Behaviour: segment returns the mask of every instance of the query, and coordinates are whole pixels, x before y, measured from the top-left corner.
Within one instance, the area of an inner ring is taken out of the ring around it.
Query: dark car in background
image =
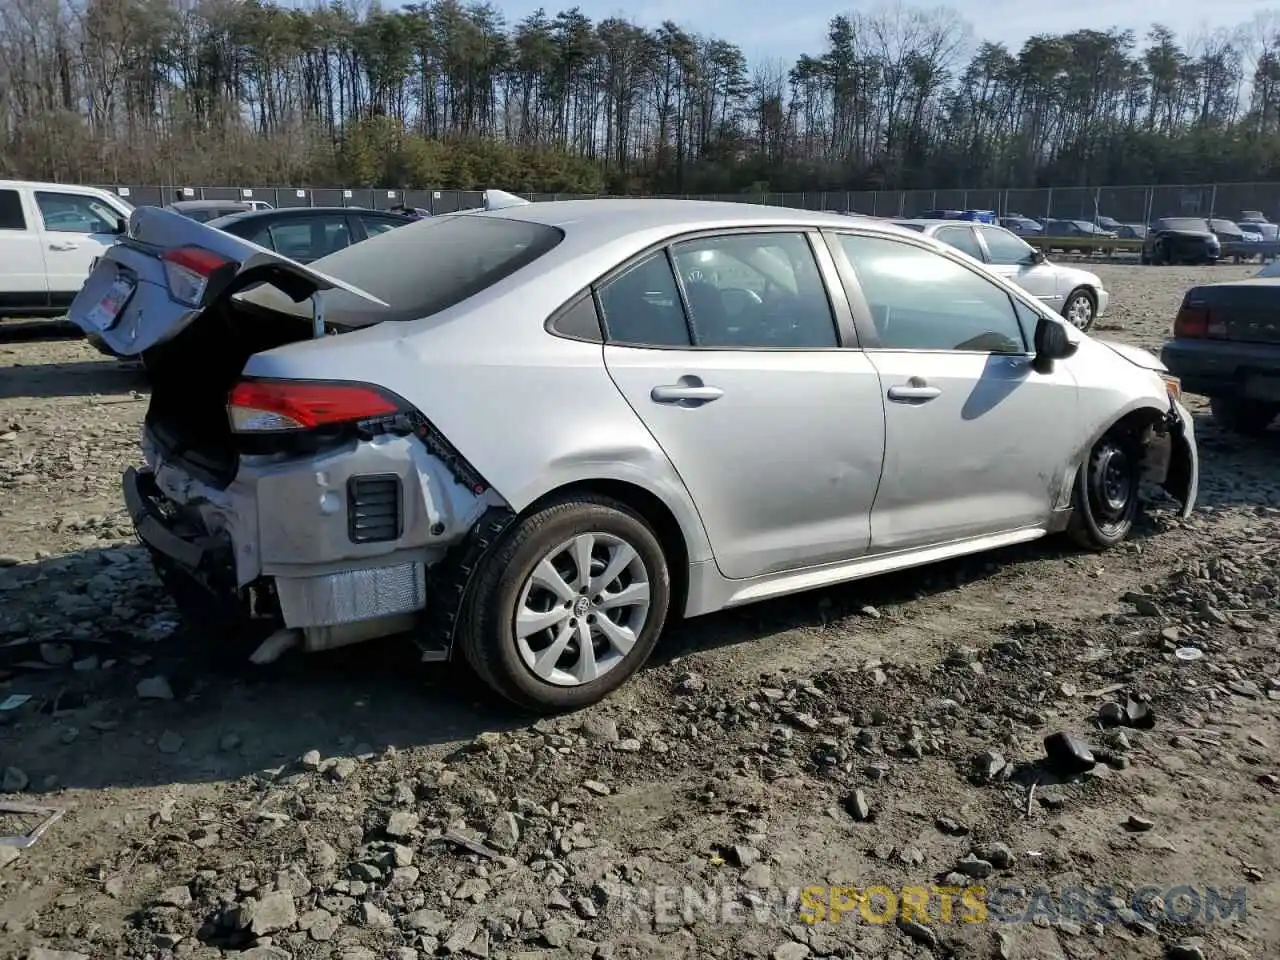
[[[1166,217],[1155,221],[1147,232],[1141,252],[1141,263],[1146,264],[1169,264],[1184,263],[1201,264],[1214,263],[1222,256],[1221,243],[1205,218],[1187,217]]]
[[[238,236],[304,264],[389,230],[415,222],[416,218],[397,213],[350,207],[306,207],[235,213],[208,221],[208,225]]]
[[[1208,221],[1211,230],[1220,241],[1220,258],[1231,259],[1238,263],[1247,260],[1251,260],[1259,255],[1258,241],[1254,236],[1245,232],[1236,222],[1219,218],[1213,218]]]
[[[1121,239],[1137,240],[1141,240],[1145,239],[1149,228],[1144,224],[1130,223],[1122,223],[1117,226],[1116,231],[1117,237]]]
[[[1017,215],[1001,217],[999,221],[999,225],[1020,236],[1039,236],[1043,234],[1043,226],[1038,222],[1029,218]]]
[[[1250,436],[1263,433],[1280,413],[1280,277],[1257,277],[1245,280],[1195,286],[1186,292],[1174,323],[1173,338],[1165,344],[1160,357],[1173,375],[1179,377],[1184,391],[1208,397],[1214,418],[1227,429]]]
[[[188,201],[176,201],[167,205],[165,209],[175,212],[199,222],[207,222],[220,217],[242,212],[253,212],[256,208],[247,202],[231,201],[203,200],[192,200]]]
[[[1107,252],[1112,248],[1107,246],[1106,241],[1117,239],[1116,233],[1102,229],[1089,221],[1053,219],[1044,221],[1043,238],[1050,238],[1049,247],[1068,253],[1073,252],[1089,254],[1095,251]]]
[[[1254,237],[1258,255],[1263,263],[1270,262],[1280,256],[1280,225],[1257,221],[1240,221],[1239,226],[1244,235]]]
[[[1105,231],[1118,234],[1119,228],[1124,225],[1119,221],[1113,218],[1106,216],[1097,216],[1095,219],[1095,225]]]

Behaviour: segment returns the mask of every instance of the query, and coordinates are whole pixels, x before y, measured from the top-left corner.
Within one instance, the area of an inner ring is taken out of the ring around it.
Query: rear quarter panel
[[[691,563],[712,558],[697,509],[669,460],[615,387],[604,366],[602,345],[559,338],[543,329],[546,318],[585,283],[582,271],[551,266],[541,276],[521,277],[525,270],[433,318],[407,323],[385,323],[349,334],[293,344],[252,356],[244,371],[252,376],[366,381],[390,389],[422,411],[515,511],[522,511],[542,497],[566,485],[591,480],[621,481],[638,487],[661,499],[681,526]]]

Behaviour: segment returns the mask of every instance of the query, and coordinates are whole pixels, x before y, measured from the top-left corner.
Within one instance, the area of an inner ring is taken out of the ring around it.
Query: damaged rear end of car
[[[127,234],[101,259],[69,313],[70,319],[117,354],[143,358],[153,387],[142,438],[145,466],[125,470],[122,492],[139,536],[186,619],[218,628],[234,626],[261,642],[254,659],[269,661],[291,646],[316,651],[409,631],[431,659],[447,657],[446,628],[431,630],[424,616],[431,590],[453,591],[445,557],[456,557],[486,518],[504,513],[504,503],[421,411],[385,387],[357,381],[275,380],[244,376],[249,357],[323,337],[336,337],[398,317],[393,306],[350,284],[242,240],[163,210],[136,211]],[[331,314],[327,307],[333,296],[343,305]]]

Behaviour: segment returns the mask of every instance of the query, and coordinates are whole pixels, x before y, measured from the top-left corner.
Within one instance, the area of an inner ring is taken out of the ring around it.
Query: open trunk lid
[[[253,243],[171,211],[141,206],[131,214],[127,232],[101,256],[67,313],[70,321],[118,355],[136,356],[174,338],[210,307],[255,284],[266,284],[284,295],[283,301],[299,304],[316,294],[336,289],[367,304],[385,308],[388,304],[361,289]],[[322,333],[322,316],[307,317]]]

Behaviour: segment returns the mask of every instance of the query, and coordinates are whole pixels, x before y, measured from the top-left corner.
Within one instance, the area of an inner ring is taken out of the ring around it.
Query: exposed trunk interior
[[[251,355],[288,343],[310,338],[310,321],[282,314],[242,301],[225,300],[204,313],[177,336],[142,354],[153,391],[145,422],[166,458],[178,462],[202,479],[223,488],[236,476],[238,457],[226,410],[227,395]]]

